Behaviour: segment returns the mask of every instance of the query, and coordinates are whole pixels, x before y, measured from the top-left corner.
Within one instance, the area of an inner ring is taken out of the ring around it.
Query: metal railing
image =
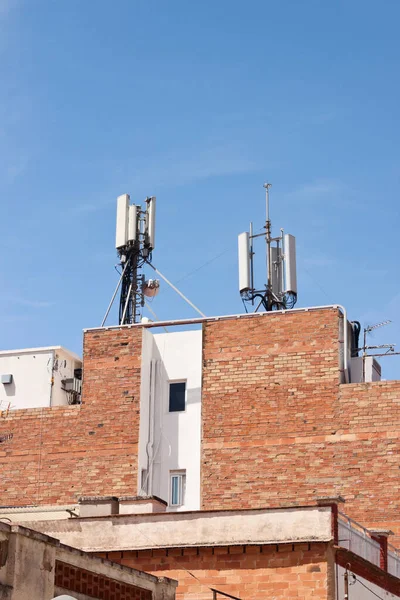
[[[396,577],[400,578],[400,551],[390,544],[388,544],[387,562],[388,568],[388,572]]]
[[[368,530],[357,522],[351,519],[342,513],[339,513],[338,526],[339,544],[345,548],[351,551],[377,566],[380,566],[380,547],[379,543],[372,539]]]
[[[228,598],[229,598],[232,600],[242,600],[239,598],[234,596],[216,589],[210,588],[213,593],[213,600],[218,600],[218,596],[222,596]]]

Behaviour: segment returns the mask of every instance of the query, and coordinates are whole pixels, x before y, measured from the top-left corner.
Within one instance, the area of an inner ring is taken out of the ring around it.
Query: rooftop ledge
[[[148,513],[144,514],[78,518],[60,521],[37,521],[23,524],[46,534],[60,539],[62,543],[90,552],[99,552],[181,547],[219,546],[236,545],[261,545],[283,543],[316,542],[327,542],[332,540],[332,506],[303,507],[247,510],[212,511],[200,511],[183,513]]]
[[[340,310],[346,319],[346,312],[344,308],[338,304],[333,305],[328,305],[280,310],[267,312],[245,313],[208,317],[200,317],[188,319],[176,320],[153,321],[142,323],[135,323],[124,325],[117,325],[89,328],[82,329],[84,332],[102,330],[125,329],[135,327],[152,328],[170,326],[175,326],[195,324],[199,324],[207,322],[232,319],[263,318],[275,315],[275,316],[289,313],[308,312],[322,310]]]

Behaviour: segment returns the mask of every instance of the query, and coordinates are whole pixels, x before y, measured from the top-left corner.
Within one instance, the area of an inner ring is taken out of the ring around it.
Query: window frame
[[[167,405],[167,410],[168,414],[183,413],[185,413],[187,409],[187,379],[179,379],[175,380],[169,380],[168,383]],[[171,411],[170,408],[170,403],[171,385],[176,384],[181,384],[184,383],[185,385],[184,410],[177,410]]]
[[[169,501],[168,506],[172,508],[178,508],[184,506],[185,502],[186,490],[186,469],[178,469],[174,470],[169,470]],[[178,493],[180,502],[176,503],[172,503],[173,497],[173,478],[179,478],[179,489]]]

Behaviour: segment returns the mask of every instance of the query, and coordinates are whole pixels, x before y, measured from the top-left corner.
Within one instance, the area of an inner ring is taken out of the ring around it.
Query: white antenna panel
[[[137,238],[137,227],[138,223],[137,206],[135,205],[129,205],[128,214],[128,229],[127,242],[135,242]]]
[[[284,249],[285,281],[285,293],[291,292],[297,295],[297,285],[296,262],[296,251],[295,236],[288,234],[284,234]]]
[[[117,198],[117,206],[116,229],[116,248],[118,249],[126,245],[127,241],[128,225],[128,214],[129,204],[130,198],[128,194],[123,194]]]
[[[238,237],[238,253],[239,275],[239,289],[241,293],[251,288],[250,275],[250,262],[249,239],[249,232],[243,232]]]
[[[146,200],[147,204],[146,219],[146,246],[152,251],[155,247],[155,228],[156,206],[156,198],[155,196]]]

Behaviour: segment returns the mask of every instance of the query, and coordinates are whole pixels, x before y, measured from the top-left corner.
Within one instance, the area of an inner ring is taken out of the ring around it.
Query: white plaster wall
[[[29,409],[29,408],[46,407],[67,404],[67,394],[62,388],[61,380],[73,377],[74,369],[82,366],[79,358],[65,350],[48,348],[30,350],[12,351],[0,354],[0,374],[13,374],[13,380],[11,384],[0,384],[0,410]]]
[[[201,376],[202,330],[173,332],[153,335],[149,330],[144,330],[142,346],[142,371],[139,446],[138,494],[146,493],[157,496],[168,502],[170,493],[169,487],[170,471],[177,470],[186,470],[186,481],[185,504],[180,507],[168,507],[168,511],[196,510],[200,509],[200,453],[201,431]],[[185,380],[187,393],[186,411],[169,413],[169,382]],[[141,469],[146,468],[150,471],[148,490],[140,490]]]
[[[11,373],[14,381],[10,384],[0,384],[0,404],[1,410],[5,410],[10,403],[10,409],[33,408],[50,406],[50,395],[53,351],[35,351],[31,353],[0,355],[0,375]]]
[[[351,571],[349,571],[349,595],[350,600],[376,600],[377,597],[386,600],[400,600],[400,596],[391,593],[361,577],[356,574],[356,580],[353,584],[353,579],[351,575]],[[337,600],[341,600],[345,597],[344,592],[344,577],[345,569],[337,564],[336,566],[336,578],[337,582],[336,587],[336,596]]]
[[[148,330],[143,328],[142,347],[141,380],[140,405],[139,440],[138,461],[138,481],[137,483],[139,495],[147,495],[147,489],[141,489],[141,475],[142,469],[148,469],[149,459],[147,454],[149,439],[149,415],[150,393],[150,366],[155,350],[154,335]]]
[[[160,446],[160,450],[155,459],[154,480],[154,489],[158,488],[160,497],[168,501],[170,496],[169,483],[169,474],[171,470],[186,469],[186,488],[184,505],[176,508],[168,507],[169,511],[200,510],[200,462],[201,440],[201,385],[202,363],[202,330],[158,334],[154,336],[160,359],[159,368],[156,374],[156,417],[159,427],[155,434],[155,444]],[[169,381],[186,380],[186,411],[169,413]]]
[[[74,370],[82,366],[82,362],[77,360],[67,352],[62,349],[55,351],[53,369],[53,384],[51,400],[51,406],[64,405],[68,403],[66,393],[62,388],[61,380],[68,379],[74,377]]]

